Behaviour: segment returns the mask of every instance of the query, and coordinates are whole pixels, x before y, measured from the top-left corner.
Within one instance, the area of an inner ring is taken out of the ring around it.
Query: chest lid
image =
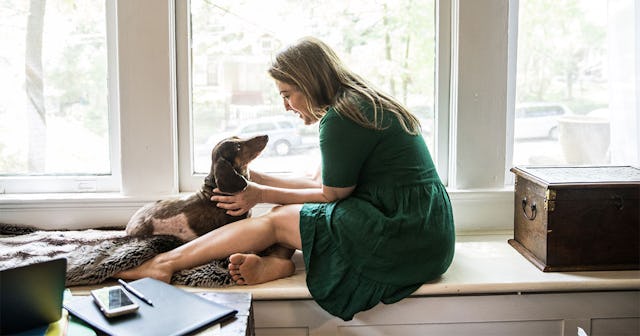
[[[629,166],[551,166],[522,167],[518,166],[511,169],[516,175],[546,187],[565,187],[591,185],[591,186],[626,185],[640,185],[640,168]]]

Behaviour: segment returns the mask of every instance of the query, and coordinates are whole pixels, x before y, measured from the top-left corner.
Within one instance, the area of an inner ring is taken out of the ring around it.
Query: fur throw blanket
[[[72,231],[46,231],[0,223],[0,270],[61,257],[67,258],[67,271],[66,286],[99,284],[121,271],[134,267],[156,255],[179,246],[183,242],[172,236],[130,237],[121,229],[95,229]],[[174,273],[171,284],[204,287],[222,287],[232,285],[233,282],[227,270],[228,260],[215,260],[208,264]]]

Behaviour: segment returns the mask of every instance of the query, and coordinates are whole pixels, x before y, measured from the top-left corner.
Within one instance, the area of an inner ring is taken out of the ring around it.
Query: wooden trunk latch
[[[551,189],[547,189],[545,193],[544,206],[544,207],[547,212],[551,212],[555,211],[556,195],[556,191]]]

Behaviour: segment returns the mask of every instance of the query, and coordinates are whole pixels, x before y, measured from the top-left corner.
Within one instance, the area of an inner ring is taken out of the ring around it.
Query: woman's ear
[[[237,173],[231,164],[231,163],[226,160],[221,158],[216,161],[214,165],[214,176],[217,187],[221,192],[232,194],[239,192],[243,190],[247,187],[247,182],[244,177]]]

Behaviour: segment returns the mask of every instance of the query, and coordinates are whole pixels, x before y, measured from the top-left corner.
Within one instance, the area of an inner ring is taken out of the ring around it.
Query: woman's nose
[[[283,99],[284,106],[286,111],[292,110],[291,106],[290,105],[287,100],[288,99]]]

